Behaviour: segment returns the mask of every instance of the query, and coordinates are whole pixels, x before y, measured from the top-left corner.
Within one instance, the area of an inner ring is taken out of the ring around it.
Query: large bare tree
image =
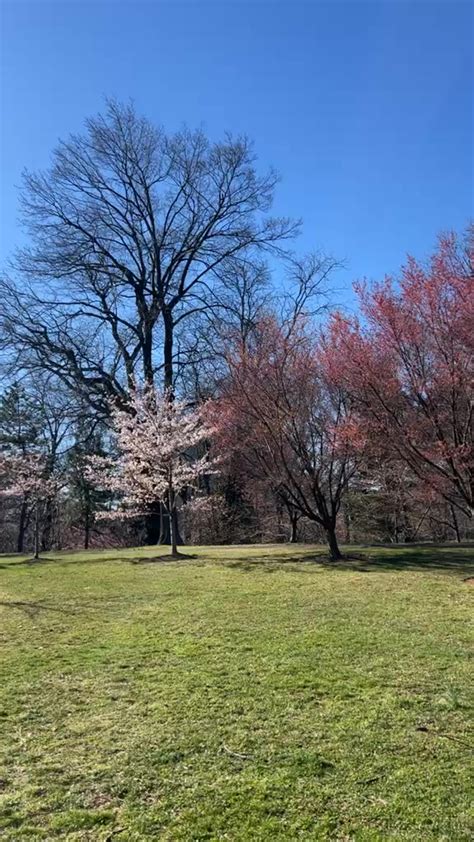
[[[19,353],[23,364],[52,371],[102,412],[110,399],[124,402],[136,379],[173,389],[176,371],[176,336],[185,321],[228,300],[229,274],[232,267],[250,271],[259,252],[280,252],[299,227],[291,219],[268,216],[277,179],[274,172],[258,175],[251,145],[246,138],[226,136],[222,142],[210,142],[202,132],[185,130],[170,136],[137,114],[133,107],[111,101],[104,115],[87,120],[85,132],[58,143],[49,171],[25,174],[21,199],[23,221],[30,241],[17,255],[12,280],[4,279],[1,286],[0,324],[3,340],[15,362]]]

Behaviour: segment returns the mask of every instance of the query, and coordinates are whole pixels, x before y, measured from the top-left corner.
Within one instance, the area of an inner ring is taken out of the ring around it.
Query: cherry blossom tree
[[[331,374],[351,395],[356,404],[358,420],[367,433],[368,441],[384,453],[386,459],[402,460],[418,479],[452,507],[472,518],[474,507],[473,392],[474,366],[474,305],[473,232],[471,228],[465,242],[453,235],[440,238],[439,246],[426,268],[411,257],[403,269],[399,285],[391,278],[370,288],[361,284],[358,288],[365,323],[338,314],[333,317],[329,332]]]
[[[35,395],[18,383],[14,383],[0,396],[0,451],[3,455],[10,454],[24,455],[36,451],[43,438],[44,421]],[[27,532],[30,507],[27,494],[15,495],[17,507],[17,524],[16,551],[21,554],[24,550],[25,540]]]
[[[120,494],[119,506],[108,516],[120,517],[142,515],[148,505],[157,500],[162,502],[170,516],[171,534],[171,554],[177,557],[177,502],[179,496],[197,486],[200,476],[216,472],[216,460],[209,457],[207,446],[213,431],[206,419],[204,407],[190,408],[183,402],[176,399],[171,400],[168,392],[162,393],[150,387],[133,392],[128,406],[124,409],[115,407],[112,411],[112,427],[116,438],[118,454],[116,458],[97,457],[91,460],[90,475],[103,487]]]
[[[269,317],[260,321],[251,342],[232,347],[228,356],[230,376],[215,407],[221,447],[228,450],[237,450],[252,476],[266,478],[296,512],[320,525],[325,530],[332,560],[341,559],[341,554],[336,535],[336,522],[343,495],[357,467],[359,427],[353,423],[350,405],[343,390],[330,378],[326,363],[327,353],[322,337],[315,339],[302,318],[279,324],[275,318]]]
[[[0,494],[11,497],[20,497],[27,500],[33,506],[34,516],[34,560],[39,559],[41,508],[57,494],[61,486],[61,479],[59,474],[52,474],[49,468],[47,457],[43,454],[37,453],[6,454],[0,452]]]

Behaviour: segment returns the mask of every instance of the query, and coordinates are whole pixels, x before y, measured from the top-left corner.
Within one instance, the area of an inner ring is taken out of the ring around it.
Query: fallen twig
[[[379,780],[379,779],[383,776],[380,775],[364,780],[357,780],[356,783],[362,785],[367,785]]]
[[[474,745],[458,738],[458,737],[431,729],[425,726],[420,726],[415,729],[420,732],[427,733],[431,735],[445,738],[459,743],[469,748],[474,750]]]

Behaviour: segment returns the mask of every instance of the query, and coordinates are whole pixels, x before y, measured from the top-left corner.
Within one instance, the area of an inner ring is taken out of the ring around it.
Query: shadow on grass
[[[34,618],[39,614],[43,612],[54,612],[67,615],[73,615],[79,613],[75,610],[56,607],[39,602],[17,601],[0,601],[0,607],[4,607],[17,609],[25,613],[30,618]]]
[[[285,557],[263,556],[253,559],[248,556],[221,561],[222,565],[247,572],[262,568],[274,573],[278,569],[304,572],[314,567],[344,571],[358,572],[362,573],[404,571],[439,571],[447,573],[463,573],[467,576],[474,573],[474,548],[466,546],[465,550],[454,550],[437,546],[418,545],[390,550],[383,548],[373,548],[361,553],[348,554],[339,561],[333,561],[326,555],[297,553]]]
[[[6,569],[10,567],[16,567],[39,568],[45,565],[53,564],[57,565],[75,563],[79,563],[79,559],[71,559],[60,556],[51,556],[41,556],[37,559],[31,558],[18,560],[13,557],[7,557],[8,561],[0,562],[0,569]],[[98,559],[90,559],[91,562],[97,561],[98,562],[104,560]]]
[[[50,556],[46,557],[31,558],[18,560],[14,557],[6,555],[0,555],[0,559],[6,558],[8,560],[4,563],[0,563],[0,569],[6,569],[13,566],[18,567],[26,566],[29,567],[38,567],[44,564],[54,563],[52,562],[60,563],[64,560],[60,558],[55,558]]]
[[[0,557],[6,559],[4,562],[0,562],[0,570],[10,570],[22,567],[28,567],[33,568],[45,565],[66,566],[77,564],[84,564],[88,565],[97,564],[103,564],[111,562],[119,562],[134,565],[142,565],[165,564],[198,560],[203,563],[204,559],[194,554],[180,553],[174,556],[170,553],[166,553],[158,556],[137,556],[107,555],[103,557],[94,556],[91,550],[91,557],[85,557],[79,554],[76,558],[73,552],[69,557],[60,556],[58,557],[48,556],[35,559],[18,559],[14,557],[5,555]]]
[[[199,557],[194,554],[179,553],[175,555],[169,553],[158,556],[144,557],[129,557],[115,558],[110,560],[117,561],[127,561],[133,565],[154,564],[159,564],[184,561],[189,560],[194,560]]]
[[[32,568],[45,565],[66,566],[77,564],[89,565],[116,562],[137,566],[167,565],[174,563],[189,563],[200,566],[208,563],[248,572],[260,570],[272,573],[280,569],[295,572],[307,572],[316,568],[365,573],[390,571],[436,571],[454,574],[462,574],[466,577],[474,575],[474,543],[458,545],[390,545],[347,548],[345,558],[336,562],[332,561],[323,549],[313,551],[305,544],[291,549],[288,545],[278,545],[261,555],[262,544],[241,548],[236,546],[203,548],[203,552],[198,554],[179,553],[178,557],[173,557],[169,552],[155,556],[137,555],[123,555],[124,549],[118,549],[116,554],[109,550],[102,556],[91,550],[90,557],[80,553],[67,556],[44,556],[39,559],[19,559],[9,556],[0,557],[0,569],[12,570],[18,567]]]
[[[287,556],[277,552],[252,557],[251,552],[229,558],[213,556],[209,554],[208,559],[214,563],[248,572],[253,570],[264,569],[273,572],[279,569],[307,572],[313,568],[320,568],[367,573],[388,571],[443,571],[447,573],[474,573],[474,544],[468,543],[459,545],[435,545],[429,544],[407,545],[387,545],[347,548],[343,559],[334,562],[324,551],[309,552],[296,550]]]
[[[474,570],[474,546],[466,544],[457,546],[417,545],[398,547],[369,548],[363,554],[365,558],[364,565],[368,572],[385,569],[389,571],[404,570],[423,571],[468,572]]]

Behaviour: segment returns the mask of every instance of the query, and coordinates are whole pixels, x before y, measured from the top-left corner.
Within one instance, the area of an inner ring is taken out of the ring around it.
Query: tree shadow
[[[79,613],[77,610],[56,607],[41,602],[15,601],[0,601],[0,606],[4,607],[17,609],[23,612],[30,618],[34,618],[42,612],[54,612],[66,615],[73,615]]]
[[[0,564],[0,570],[9,570],[20,567],[28,567],[33,568],[38,566],[53,564],[57,566],[67,566],[75,564],[85,564],[89,565],[98,564],[102,564],[110,562],[119,562],[134,565],[159,564],[166,564],[171,562],[194,561],[204,561],[203,557],[198,556],[194,554],[182,553],[173,556],[170,552],[158,556],[106,555],[103,557],[97,557],[92,550],[90,559],[79,553],[77,559],[72,552],[69,557],[59,556],[48,556],[37,559],[17,559],[9,555],[4,554],[2,557],[8,560]]]
[[[166,564],[172,562],[177,562],[191,560],[195,560],[199,557],[194,554],[179,553],[175,555],[169,553],[158,556],[142,557],[124,557],[111,560],[118,561],[126,561],[134,565],[153,564]]]
[[[463,574],[467,577],[474,574],[474,548],[466,544],[463,552],[462,547],[456,550],[437,546],[413,545],[408,550],[405,546],[395,549],[378,548],[373,547],[362,553],[348,553],[342,560],[334,561],[323,554],[296,553],[288,556],[262,556],[255,558],[244,556],[227,560],[221,558],[220,563],[228,567],[248,572],[259,569],[271,573],[280,569],[295,572],[310,572],[313,568],[364,573],[404,571],[423,572],[443,572],[447,574]]]
[[[4,555],[5,561],[0,564],[0,569],[12,570],[18,567],[28,567],[32,569],[36,566],[51,565],[66,567],[72,564],[94,565],[115,562],[136,566],[163,565],[187,563],[198,565],[212,564],[249,572],[259,570],[272,573],[279,569],[295,572],[309,572],[316,569],[323,569],[364,573],[389,571],[442,572],[449,574],[463,574],[465,578],[474,575],[474,543],[459,545],[435,545],[429,544],[407,545],[389,545],[346,547],[346,555],[341,561],[332,561],[324,550],[305,545],[290,549],[290,545],[270,546],[264,554],[260,554],[262,545],[203,548],[203,553],[180,553],[177,558],[168,553],[146,556],[136,554],[124,555],[124,549],[109,550],[102,556],[97,555],[98,551],[90,551],[90,557],[81,553],[64,556],[43,556],[39,559],[17,559]]]
[[[37,558],[32,557],[32,558],[23,559],[18,560],[10,555],[3,554],[0,555],[0,559],[4,558],[9,560],[5,563],[0,563],[0,569],[7,569],[13,566],[18,567],[24,566],[31,567],[42,566],[40,565],[48,564],[53,562],[60,563],[63,559],[49,556],[45,557],[41,556]]]
[[[419,572],[428,571],[443,571],[447,573],[468,573],[474,571],[474,548],[467,544],[456,547],[441,547],[437,545],[413,545],[409,547],[393,548],[370,548],[365,555],[365,564],[368,573],[379,570],[396,571],[410,570]]]
[[[0,567],[4,568],[10,566],[10,564],[14,564],[18,567],[35,567],[41,564],[48,564],[48,562],[56,560],[49,556],[45,558],[45,556],[40,556],[37,558],[22,558],[19,562],[15,559],[11,560],[8,564],[0,564]],[[0,556],[0,558],[4,558],[11,559],[11,556]]]

